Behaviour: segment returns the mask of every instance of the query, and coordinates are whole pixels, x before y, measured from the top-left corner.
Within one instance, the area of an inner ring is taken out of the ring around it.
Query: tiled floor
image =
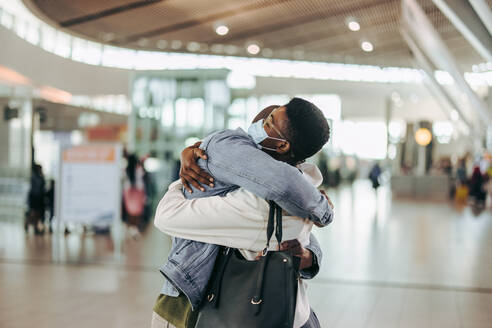
[[[366,182],[359,182],[353,186],[328,191],[336,206],[336,219],[330,227],[315,230],[324,250],[323,267],[318,277],[309,284],[310,301],[324,327],[464,327],[492,327],[492,210],[487,210],[475,216],[469,208],[458,209],[449,204],[423,201],[391,200],[388,190],[380,189],[377,199]],[[61,252],[56,254],[56,238],[25,235],[19,222],[0,221],[0,327],[149,327],[152,305],[163,280],[157,270],[169,249],[169,239],[151,227],[138,241],[126,236],[123,245],[123,256],[115,259],[112,239],[102,236],[82,236],[76,233],[59,239]]]

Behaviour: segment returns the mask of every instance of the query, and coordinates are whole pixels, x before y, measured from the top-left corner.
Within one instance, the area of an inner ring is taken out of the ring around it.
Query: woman
[[[139,233],[138,228],[142,220],[144,212],[146,200],[145,182],[144,177],[145,173],[137,158],[133,153],[127,157],[127,166],[125,171],[126,173],[123,185],[123,219],[128,225],[131,233],[135,238]]]
[[[484,189],[484,185],[485,179],[482,174],[479,167],[475,165],[472,176],[470,180],[470,193],[469,193],[472,198],[472,205],[482,208],[485,205],[486,193]]]

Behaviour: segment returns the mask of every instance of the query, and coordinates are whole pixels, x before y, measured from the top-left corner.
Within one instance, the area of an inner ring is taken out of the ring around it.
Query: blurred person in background
[[[463,158],[459,160],[458,167],[456,171],[456,181],[455,202],[458,204],[465,204],[467,200],[469,192],[466,164],[466,160],[467,159]]]
[[[381,175],[382,171],[380,167],[379,162],[376,162],[371,169],[369,174],[369,178],[372,184],[372,188],[376,191],[380,185],[380,181],[379,179]]]
[[[492,166],[490,162],[488,164],[489,165],[487,169],[486,168],[485,178],[487,182],[484,188],[485,189],[487,194],[490,195],[491,201],[492,199]],[[488,160],[490,161],[490,159]]]
[[[33,225],[36,234],[44,234],[45,206],[45,180],[42,169],[42,166],[38,164],[34,164],[32,168],[30,183],[30,188],[28,194],[28,210],[26,214],[25,223],[25,231],[27,232],[29,228],[29,225]]]
[[[139,230],[144,214],[146,202],[147,201],[144,178],[145,172],[136,155],[130,153],[127,157],[127,166],[125,170],[125,175],[123,185],[123,199],[122,214],[123,220],[128,225],[130,234],[134,237],[139,236]]]
[[[448,180],[448,185],[449,189],[448,191],[449,199],[454,199],[456,191],[456,184],[455,177],[453,173],[453,168],[450,157],[446,157],[444,158],[443,158],[439,161],[438,168],[443,174],[447,176]]]
[[[49,188],[46,192],[46,197],[45,199],[48,210],[49,215],[48,222],[49,232],[52,233],[53,231],[52,225],[52,221],[54,216],[54,205],[55,183],[54,179],[51,179],[49,184]]]
[[[467,185],[468,184],[467,171],[466,164],[466,160],[465,158],[461,158],[459,162],[458,167],[456,172],[458,184],[459,183],[463,185]]]
[[[145,193],[146,197],[145,198],[144,212],[139,227],[141,232],[146,227],[152,215],[152,209],[153,202],[156,192],[153,176],[145,168],[145,160],[149,157],[147,156],[141,160],[141,167],[143,171],[143,178]]]
[[[486,181],[485,177],[482,174],[479,166],[474,166],[473,173],[469,185],[470,189],[469,194],[471,198],[471,202],[472,206],[475,206],[479,208],[483,208],[485,206],[486,192],[484,188],[484,185]]]

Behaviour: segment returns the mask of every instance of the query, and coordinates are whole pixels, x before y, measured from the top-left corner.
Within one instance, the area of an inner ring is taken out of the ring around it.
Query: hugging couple
[[[217,274],[216,259],[222,255],[221,250],[233,249],[243,260],[254,261],[271,251],[282,251],[290,254],[296,263],[294,307],[291,312],[293,318],[287,318],[282,326],[303,327],[320,327],[320,323],[309,304],[305,281],[314,277],[319,271],[322,258],[322,253],[319,243],[311,232],[312,226],[324,227],[333,220],[333,206],[325,193],[317,188],[321,185],[322,177],[318,168],[312,164],[304,163],[306,159],[317,153],[329,139],[330,129],[327,121],[319,108],[302,98],[294,98],[282,106],[270,106],[262,110],[254,119],[247,132],[241,129],[220,131],[207,136],[203,141],[184,149],[181,155],[181,179],[171,184],[158,206],[155,215],[155,226],[164,233],[172,237],[172,247],[166,263],[160,269],[166,280],[154,307],[152,328],[173,327],[181,328],[214,326],[199,318],[205,302],[214,298],[213,294],[207,294],[211,282]],[[280,244],[268,241],[269,202],[280,209],[284,215],[280,225]],[[247,327],[239,316],[236,322],[220,323],[215,326],[232,327]],[[219,308],[227,300],[220,299]],[[268,304],[259,305],[266,308]]]

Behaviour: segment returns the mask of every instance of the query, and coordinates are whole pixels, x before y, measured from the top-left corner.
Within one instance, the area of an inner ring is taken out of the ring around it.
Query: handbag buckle
[[[262,256],[266,256],[266,255],[268,252],[268,247],[266,247],[262,250],[261,254]]]
[[[212,293],[207,296],[207,300],[210,302],[212,302],[212,300],[213,300],[215,295]]]
[[[261,302],[262,304],[262,299],[260,299],[257,301],[256,302],[254,296],[251,300],[251,304],[256,305],[260,304]]]

